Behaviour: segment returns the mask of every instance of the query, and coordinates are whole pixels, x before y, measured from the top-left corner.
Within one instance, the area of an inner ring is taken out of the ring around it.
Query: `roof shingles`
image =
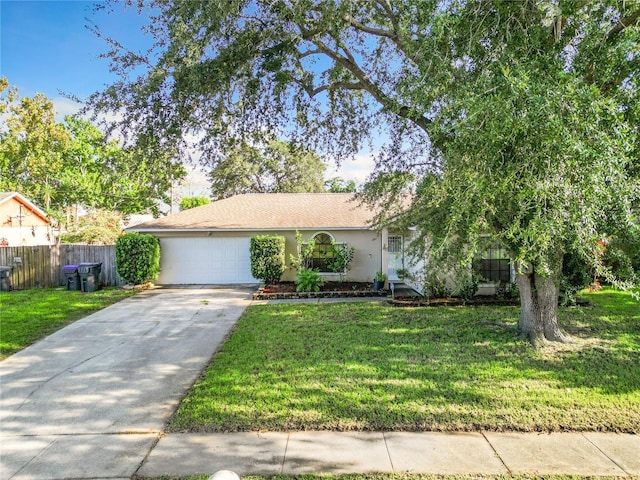
[[[266,230],[360,228],[369,228],[375,212],[355,199],[353,194],[320,193],[316,194],[292,193],[279,193],[277,194],[243,194],[217,201],[135,226],[131,230],[144,231],[217,229],[230,230]]]

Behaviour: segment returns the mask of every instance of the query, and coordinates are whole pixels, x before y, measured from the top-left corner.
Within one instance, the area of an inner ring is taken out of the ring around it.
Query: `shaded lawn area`
[[[5,292],[0,292],[0,360],[24,348],[42,338],[81,318],[132,295],[135,291],[116,288],[106,288],[90,293],[83,293],[79,291],[68,291],[62,287],[57,289],[35,289]]]
[[[304,430],[505,431],[612,431],[640,433],[640,304],[626,293],[609,290],[587,295],[594,307],[560,308],[560,322],[578,341],[573,345],[537,350],[518,338],[515,330],[519,307],[446,307],[398,308],[379,303],[297,304],[256,306],[249,308],[208,369],[181,404],[169,427],[170,431],[279,431]]]

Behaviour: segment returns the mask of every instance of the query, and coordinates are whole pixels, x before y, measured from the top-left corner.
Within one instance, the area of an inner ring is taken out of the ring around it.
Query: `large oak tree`
[[[505,244],[513,253],[522,300],[520,331],[534,343],[567,340],[557,321],[558,280],[563,251],[571,249],[597,264],[599,238],[628,229],[638,197],[638,87],[640,6],[637,1],[539,0],[506,1],[376,0],[236,0],[193,2],[156,1],[138,3],[155,15],[147,29],[156,41],[154,52],[127,52],[115,41],[110,56],[122,80],[92,97],[89,105],[104,111],[124,112],[124,123],[132,133],[154,134],[166,146],[190,147],[186,139],[196,139],[205,161],[217,162],[229,142],[247,141],[253,133],[266,131],[339,159],[355,154],[366,140],[385,132],[389,141],[378,156],[377,181],[369,191],[397,200],[400,192],[408,192],[414,206],[404,216],[443,258],[454,252],[460,261],[469,261],[486,233]]]

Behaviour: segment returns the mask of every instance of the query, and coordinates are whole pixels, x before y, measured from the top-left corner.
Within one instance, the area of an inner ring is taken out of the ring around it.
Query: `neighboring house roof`
[[[36,206],[36,205],[20,194],[16,192],[0,192],[0,205],[9,201],[13,199],[21,203],[27,208],[34,214],[42,218],[45,222],[50,223],[49,219],[46,213]]]
[[[314,194],[298,193],[271,193],[238,195],[128,228],[140,232],[188,230],[237,230],[350,229],[368,229],[375,214],[373,210],[355,199],[354,194],[318,193]]]

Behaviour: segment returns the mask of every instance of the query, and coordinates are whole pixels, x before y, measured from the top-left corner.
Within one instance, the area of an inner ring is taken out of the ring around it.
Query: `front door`
[[[387,274],[390,281],[399,280],[397,271],[404,268],[403,241],[403,237],[395,235],[393,236],[388,236],[388,252],[389,256],[388,261],[388,270]]]

